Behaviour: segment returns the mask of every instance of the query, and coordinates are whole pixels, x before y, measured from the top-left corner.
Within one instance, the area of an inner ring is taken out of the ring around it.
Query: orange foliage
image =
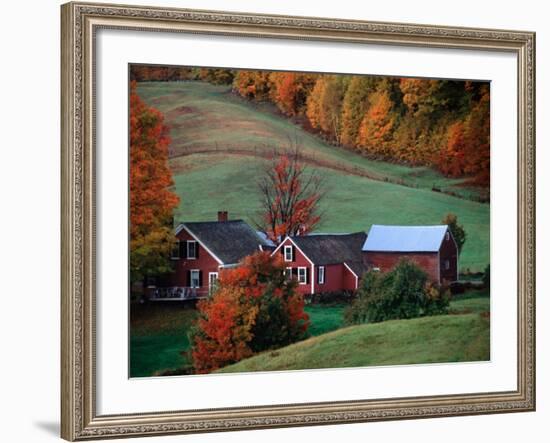
[[[132,81],[130,95],[130,255],[131,275],[135,281],[147,276],[169,271],[169,263],[167,259],[173,240],[171,229],[173,212],[179,202],[179,198],[169,189],[173,184],[171,171],[168,166],[168,148],[170,141],[167,128],[163,123],[163,116],[158,110],[148,107],[136,93],[136,83]]]
[[[265,100],[269,98],[269,95],[271,86],[269,78],[271,74],[267,71],[258,71],[238,70],[233,81],[233,89],[242,96],[250,99],[259,100]]]
[[[352,76],[344,96],[342,104],[341,141],[343,145],[354,148],[359,130],[359,127],[369,105],[368,98],[374,92],[376,87],[377,79],[373,77],[363,76]]]
[[[295,290],[296,283],[285,278],[284,273],[284,265],[280,257],[273,257],[267,252],[260,252],[245,258],[238,268],[222,270],[218,284],[218,289],[211,298],[199,302],[197,306],[200,314],[192,339],[192,359],[196,373],[207,373],[250,356],[257,352],[286,345],[302,338],[307,330],[309,321],[304,309],[304,299]]]
[[[364,117],[359,128],[357,140],[358,146],[367,152],[379,155],[388,155],[389,151],[389,145],[392,140],[392,134],[394,126],[395,118],[391,113],[392,105],[388,92],[375,92],[371,98],[371,105]]]
[[[319,133],[332,143],[352,148],[390,160],[404,161],[411,164],[434,166],[446,175],[470,177],[472,183],[482,186],[488,186],[490,157],[489,140],[489,88],[487,84],[471,81],[436,80],[416,78],[403,78],[310,74],[290,72],[236,71],[233,87],[238,94],[253,100],[270,100],[285,114],[290,116],[305,115],[309,124],[306,128]],[[457,127],[451,128],[455,123],[463,123],[463,134],[459,136]]]
[[[306,113],[311,127],[318,129],[330,140],[339,144],[341,139],[341,127],[342,105],[346,88],[349,78],[345,76],[329,75],[323,75],[318,78],[312,91],[307,101],[307,106]]]
[[[449,127],[447,134],[447,142],[439,154],[438,167],[445,175],[456,177],[467,175],[472,177],[472,183],[482,186],[488,186],[490,181],[490,142],[489,91],[488,87],[482,87],[480,91],[480,97],[464,120],[456,122]]]
[[[490,95],[488,85],[481,88],[479,100],[474,107],[467,120],[467,140],[469,148],[467,155],[467,163],[465,169],[465,173],[473,176],[473,182],[478,185],[483,186],[489,186],[490,180],[490,110]]]
[[[427,114],[433,110],[434,98],[434,93],[437,88],[439,83],[437,80],[433,80],[409,78],[401,78],[399,85],[400,89],[403,94],[403,102],[411,113],[415,115]]]
[[[465,160],[465,156],[467,145],[466,141],[465,126],[463,122],[459,121],[450,126],[448,130],[447,141],[446,146],[441,151],[439,161],[439,167],[442,173],[445,175],[453,177],[458,177],[464,174]]]

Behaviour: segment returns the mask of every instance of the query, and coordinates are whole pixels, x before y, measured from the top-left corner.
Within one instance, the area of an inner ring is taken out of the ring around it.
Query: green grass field
[[[489,337],[489,320],[479,313],[438,316],[361,325],[344,328],[273,351],[268,351],[216,371],[222,373],[329,368],[360,367],[376,365],[387,365],[479,361],[490,360]]]
[[[310,323],[308,330],[309,336],[318,336],[335,330],[343,327],[343,315],[346,305],[339,304],[337,305],[323,305],[318,304],[314,305],[307,305],[305,308],[305,312],[309,315]]]
[[[327,169],[321,169],[328,192],[322,206],[324,216],[317,230],[321,232],[353,232],[370,229],[371,224],[438,224],[447,212],[454,212],[464,226],[468,236],[460,260],[461,269],[469,268],[473,271],[483,271],[489,260],[489,206],[479,203],[421,189],[415,189],[344,174]],[[253,224],[259,204],[255,186],[258,169],[263,167],[264,160],[248,157],[227,157],[222,154],[197,154],[178,159],[174,178],[177,192],[181,199],[178,219],[189,221],[212,220],[219,208],[228,208],[231,218],[241,218]]]
[[[145,305],[132,304],[131,309],[130,340],[130,377],[137,377],[152,376],[166,370],[177,370],[190,365],[188,358],[185,354],[190,348],[187,333],[197,313],[196,309],[186,308],[173,304]]]
[[[189,366],[190,362],[186,353],[191,349],[187,334],[192,322],[196,317],[197,310],[183,307],[179,305],[151,305],[145,306],[132,304],[131,319],[130,352],[130,371],[131,377],[138,377],[151,376],[167,370],[176,370]],[[316,306],[306,306],[306,311],[310,317],[311,324],[309,330],[310,335],[314,336],[323,334],[342,327],[343,323],[342,318],[344,306]]]
[[[477,291],[469,291],[460,295],[456,295],[451,303],[449,311],[450,314],[459,314],[482,313],[490,312],[490,303],[489,290],[485,289]]]
[[[310,167],[319,171],[325,179],[327,193],[323,204],[324,218],[317,230],[321,232],[350,232],[370,229],[371,224],[438,224],[447,212],[454,212],[466,229],[468,238],[461,255],[460,264],[462,270],[482,271],[489,261],[489,205],[430,191],[433,185],[466,193],[472,191],[460,186],[460,180],[451,180],[426,167],[417,168],[370,160],[347,150],[336,148],[275,113],[270,105],[250,103],[230,93],[228,86],[217,86],[202,82],[152,82],[139,84],[138,92],[146,102],[162,111],[171,130],[173,156],[171,163],[177,192],[181,199],[176,218],[182,221],[214,220],[218,210],[228,210],[231,218],[241,218],[251,223],[256,219],[259,199],[256,188],[258,173],[265,165],[266,159],[257,153],[275,146],[287,145],[290,139],[297,139],[302,153],[315,160]],[[345,172],[345,168],[365,172],[380,179],[373,180],[360,175]],[[386,180],[401,180],[413,187],[397,185]],[[237,149],[238,153],[227,153],[233,149]]]
[[[488,354],[489,344],[489,321],[479,315],[490,311],[490,299],[486,291],[470,291],[453,299],[450,311],[454,315],[388,322],[388,329],[377,330],[383,324],[365,325],[374,327],[377,331],[365,333],[370,337],[372,333],[377,336],[378,348],[369,348],[368,358],[375,363],[361,362],[360,366],[368,364],[403,364],[407,362],[449,361],[484,360]],[[190,366],[190,362],[185,354],[190,348],[187,332],[196,314],[196,310],[169,304],[171,305],[133,305],[131,313],[131,334],[130,338],[131,362],[130,369],[131,377],[151,376],[167,370],[176,370]],[[343,319],[344,305],[308,305],[305,309],[310,318],[309,334],[313,338],[301,343],[324,343],[323,348],[332,349],[332,345],[325,341],[336,331],[336,338],[340,332],[351,328],[340,329],[344,326]],[[387,333],[387,346],[394,345],[397,339],[389,335],[397,333],[410,337],[401,337],[404,341],[401,347],[402,355],[384,350],[384,340],[383,335]],[[363,354],[357,351],[365,348],[365,343],[361,337],[363,333],[353,334],[347,351]],[[282,355],[282,349],[251,358],[267,359],[274,352]],[[315,360],[302,348],[298,348],[307,359],[304,365]],[[437,337],[426,338],[430,328],[437,333]],[[346,356],[344,361],[351,366],[354,359],[350,356]],[[332,361],[336,367],[346,367]],[[417,352],[420,360],[416,360]],[[278,365],[284,364],[278,360]]]

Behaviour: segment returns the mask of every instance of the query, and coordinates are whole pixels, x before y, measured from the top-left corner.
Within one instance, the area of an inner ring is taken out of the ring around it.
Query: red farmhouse
[[[359,280],[366,269],[362,261],[361,248],[365,241],[367,235],[363,232],[351,234],[313,234],[302,236],[287,237],[273,252],[273,254],[281,254],[286,265],[286,274],[297,279],[299,292],[303,294],[311,294],[347,290],[353,291],[357,289]]]
[[[180,223],[176,229],[177,245],[172,254],[174,272],[161,278],[158,287],[149,287],[149,299],[165,300],[179,300],[206,297],[214,287],[221,269],[236,266],[243,258],[260,250],[272,251],[272,255],[280,254],[286,266],[286,275],[298,281],[298,290],[302,295],[356,290],[363,274],[368,268],[386,272],[394,268],[401,259],[406,258],[416,263],[428,274],[429,278],[439,284],[458,280],[458,251],[456,243],[448,226],[391,226],[373,225],[368,234],[361,232],[350,234],[315,234],[287,237],[276,247],[265,235],[254,230],[243,220],[228,220],[227,212],[218,212],[218,221]]]
[[[406,258],[414,262],[426,272],[431,280],[440,284],[444,281],[453,282],[458,280],[458,250],[457,245],[447,225],[431,226],[393,226],[373,225],[362,248],[365,266],[369,269],[373,268],[385,272],[391,270],[401,259]]]
[[[208,295],[216,283],[220,269],[236,266],[243,258],[265,248],[269,248],[269,242],[264,239],[243,220],[228,220],[227,212],[218,212],[218,221],[210,222],[189,222],[179,224],[176,229],[177,245],[172,254],[172,259],[174,263],[174,272],[163,278],[160,287],[170,288],[170,293],[160,294],[160,299],[164,296],[172,298],[202,297]]]

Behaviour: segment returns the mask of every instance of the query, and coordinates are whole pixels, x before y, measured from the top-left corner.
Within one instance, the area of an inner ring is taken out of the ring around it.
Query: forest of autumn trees
[[[369,157],[415,165],[433,166],[447,177],[469,177],[471,185],[488,186],[490,178],[490,91],[488,82],[482,82],[409,78],[243,70],[167,67],[132,66],[131,77],[137,81],[166,80],[201,80],[216,84],[230,84],[235,92],[251,101],[268,101],[274,103],[281,113],[299,122],[307,130],[317,133],[333,145],[345,147]]]
[[[179,202],[178,196],[169,189],[173,184],[171,171],[168,165],[168,147],[170,140],[167,127],[163,122],[163,115],[157,110],[146,105],[137,95],[135,82],[132,82],[130,93],[130,253],[130,277],[132,282],[142,281],[148,276],[156,276],[170,271],[169,253],[175,241],[172,229],[173,212]]]

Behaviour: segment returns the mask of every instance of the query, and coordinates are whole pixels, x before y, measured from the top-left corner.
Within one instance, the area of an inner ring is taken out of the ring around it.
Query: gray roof
[[[365,232],[359,232],[350,234],[314,234],[292,237],[292,240],[315,265],[323,265],[346,262],[351,267],[350,263],[355,264],[352,266],[357,267],[356,264],[362,262],[361,248],[367,236]]]
[[[264,240],[258,236],[257,232],[242,220],[231,220],[222,222],[217,221],[209,222],[187,222],[179,225],[176,232],[179,232],[184,226],[189,231],[226,265],[237,263],[245,257],[259,250],[259,245],[268,246]]]
[[[360,279],[367,270],[367,268],[363,261],[364,260],[356,261],[358,260],[355,260],[351,261],[346,261],[345,263]]]
[[[372,225],[367,238],[362,248],[363,251],[380,252],[435,252],[439,251],[444,236],[448,229],[447,225],[425,226],[396,226]]]
[[[257,235],[264,241],[267,246],[275,248],[277,246],[267,235],[267,234],[261,231],[256,231]]]

